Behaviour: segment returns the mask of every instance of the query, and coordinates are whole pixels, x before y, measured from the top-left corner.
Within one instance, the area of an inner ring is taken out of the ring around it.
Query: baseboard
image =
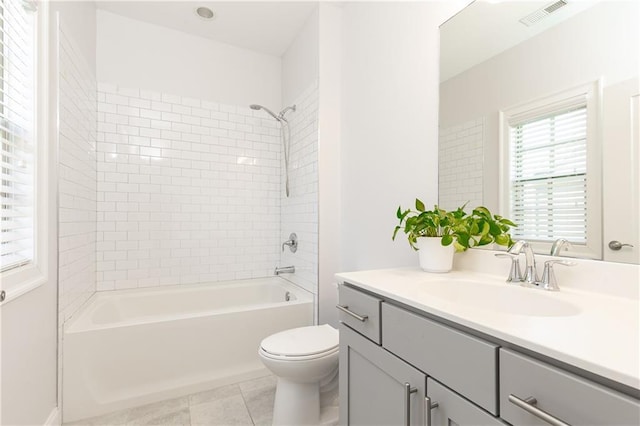
[[[51,412],[44,424],[44,426],[61,426],[61,423],[60,412],[57,406],[56,406]]]

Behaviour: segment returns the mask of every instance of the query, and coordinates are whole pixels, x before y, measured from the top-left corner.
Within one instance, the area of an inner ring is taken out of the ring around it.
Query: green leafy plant
[[[484,206],[475,207],[470,215],[464,211],[466,204],[453,211],[447,211],[435,205],[433,210],[426,210],[422,200],[416,199],[415,204],[415,210],[410,209],[404,210],[399,206],[396,214],[400,224],[395,227],[392,239],[395,240],[398,231],[402,230],[407,236],[410,246],[416,250],[417,237],[441,237],[441,244],[445,246],[454,245],[456,252],[466,251],[470,247],[482,246],[493,243],[504,246],[511,246],[513,242],[509,233],[509,228],[518,226],[511,221],[498,215],[494,215]]]

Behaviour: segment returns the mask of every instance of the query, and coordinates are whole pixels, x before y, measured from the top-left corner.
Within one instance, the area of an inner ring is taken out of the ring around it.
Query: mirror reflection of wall
[[[439,181],[440,206],[451,209],[470,201],[469,206],[482,204],[508,217],[511,207],[508,200],[501,196],[509,176],[501,144],[509,146],[508,132],[500,123],[507,113],[554,98],[580,87],[595,87],[595,93],[585,95],[597,105],[589,117],[595,121],[595,130],[590,140],[586,178],[588,183],[586,216],[591,220],[590,243],[598,246],[590,252],[580,240],[564,255],[597,258],[619,262],[640,263],[639,193],[640,189],[640,149],[633,131],[640,119],[633,102],[640,93],[639,73],[640,33],[640,2],[630,0],[569,2],[531,25],[525,25],[519,21],[554,2],[536,1],[488,3],[477,0],[441,27],[441,53]],[[615,251],[608,248],[608,243],[613,240],[634,245]],[[538,245],[540,252],[548,253],[548,243]]]

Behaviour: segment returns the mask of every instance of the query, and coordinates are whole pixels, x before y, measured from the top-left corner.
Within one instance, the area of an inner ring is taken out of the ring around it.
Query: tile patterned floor
[[[185,426],[229,426],[233,425],[252,426],[264,426],[271,425],[276,383],[276,378],[272,376],[267,376],[262,378],[221,387],[179,398],[173,399],[112,413],[102,416],[71,423],[65,423],[65,426],[123,426],[146,425]]]

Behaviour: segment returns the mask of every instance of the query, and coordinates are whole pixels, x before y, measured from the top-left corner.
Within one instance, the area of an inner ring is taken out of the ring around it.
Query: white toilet
[[[265,338],[260,344],[259,355],[264,365],[278,378],[273,413],[273,426],[296,425],[320,425],[320,393],[337,387],[338,373],[339,331],[327,324],[319,326],[308,326],[283,331]]]

